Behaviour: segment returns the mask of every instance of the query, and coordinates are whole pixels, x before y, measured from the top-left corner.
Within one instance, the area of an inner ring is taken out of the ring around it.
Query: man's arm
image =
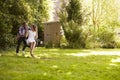
[[[23,35],[22,31],[22,27],[20,27],[19,30],[19,35]]]

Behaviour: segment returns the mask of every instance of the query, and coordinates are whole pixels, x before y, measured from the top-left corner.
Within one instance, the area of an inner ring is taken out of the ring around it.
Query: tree
[[[49,18],[48,12],[49,14],[48,10],[49,12],[49,7],[48,6],[49,0],[26,0],[27,4],[28,3],[30,10],[29,15],[28,13],[29,19],[30,24],[34,24],[33,23],[37,25],[38,27],[38,35],[39,33],[38,38],[42,40],[44,39],[43,36],[43,27],[42,22],[47,22]]]
[[[0,38],[1,36],[0,41],[0,45],[1,43],[0,48],[2,49],[8,47],[9,47],[14,44],[15,44],[14,35],[15,37],[18,31],[19,26],[25,21],[33,24],[36,23],[36,24],[39,28],[38,27],[40,34],[42,33],[42,29],[41,24],[43,21],[47,21],[48,19],[48,13],[47,0],[0,0]]]
[[[83,48],[85,47],[85,43],[86,35],[83,35],[82,27],[81,26],[83,23],[83,15],[81,9],[82,11],[82,7],[80,1],[81,0],[69,0],[68,6],[67,4],[65,7],[65,2],[63,1],[62,9],[60,13],[60,21],[63,27],[65,34],[65,36],[68,42],[68,46],[71,48]]]
[[[67,7],[68,18],[66,19],[69,21],[73,20],[74,22],[79,24],[82,25],[83,20],[81,10],[82,10],[82,6],[81,5],[80,0],[70,0],[70,1]]]
[[[91,20],[93,24],[92,24],[94,28],[94,31],[92,32],[94,36],[93,39],[94,43],[95,41],[94,46],[96,43],[96,42],[100,43],[101,48],[103,45],[104,45],[108,47],[112,47],[108,44],[111,44],[113,48],[114,47],[116,46],[113,46],[115,42],[114,37],[115,34],[114,31],[113,31],[116,25],[115,23],[116,23],[118,18],[118,14],[116,13],[118,13],[116,8],[115,1],[116,0],[108,0],[110,1],[104,0],[92,0],[92,5],[91,10],[92,8],[91,12],[92,16],[91,15]]]
[[[116,26],[114,25],[113,24],[118,21],[118,11],[116,3],[115,5],[115,0],[108,0],[110,1],[106,0],[92,0],[92,9],[91,7],[92,11],[91,14],[93,15],[91,17],[93,24],[95,30],[99,30],[99,27],[104,25],[108,25],[111,26],[109,25]]]

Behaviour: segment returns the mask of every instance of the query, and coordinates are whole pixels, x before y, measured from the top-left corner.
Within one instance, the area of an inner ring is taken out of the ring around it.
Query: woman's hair
[[[37,31],[37,26],[36,25],[32,25],[34,31]]]

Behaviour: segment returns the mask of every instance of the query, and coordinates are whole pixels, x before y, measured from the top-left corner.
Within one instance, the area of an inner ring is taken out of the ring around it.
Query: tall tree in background
[[[92,17],[91,17],[93,24],[95,30],[99,30],[99,27],[105,25],[110,25],[108,26],[112,25],[117,21],[118,17],[118,12],[117,5],[114,3],[117,1],[113,0],[108,0],[110,1],[106,0],[92,0],[92,9],[91,7],[92,11],[91,14],[92,12]]]
[[[46,1],[48,0],[0,0],[0,38],[1,36],[0,41],[0,45],[1,43],[0,47],[1,49],[3,48],[10,47],[10,45],[15,44],[14,37],[12,36],[16,36],[16,35],[18,31],[19,26],[25,21],[26,21],[33,24],[35,23],[39,28],[40,32],[39,30],[40,34],[42,34],[42,31],[41,22],[47,21],[48,19],[48,8],[47,3],[50,3]]]
[[[101,8],[101,4],[100,0],[97,0],[97,3],[96,0],[92,0],[92,23],[93,21],[94,30],[96,30],[96,28],[99,28],[99,21],[102,13]]]
[[[34,23],[35,24],[38,26],[38,35],[39,33],[38,38],[40,38],[41,40],[45,39],[43,37],[43,27],[42,22],[47,22],[49,18],[49,14],[48,16],[49,10],[48,12],[49,8],[48,6],[49,0],[26,0],[26,1],[29,5],[30,10],[29,15],[29,23],[32,24]]]
[[[10,32],[14,35],[16,35],[18,31],[19,26],[23,24],[22,23],[25,21],[28,22],[29,20],[28,13],[29,15],[29,6],[28,8],[29,5],[23,0],[15,1],[17,0],[10,0],[5,4],[9,5],[9,6],[8,10],[11,18],[12,32]]]
[[[0,37],[0,45],[1,43],[0,48],[5,48],[3,49],[10,47],[14,42],[14,38],[12,37],[13,35],[11,34],[15,34],[17,32],[16,29],[17,25],[15,24],[17,24],[21,21],[18,20],[23,19],[29,19],[27,18],[27,14],[26,10],[27,11],[24,5],[24,0],[17,1],[15,0],[1,0],[0,3],[1,7],[0,8],[0,33],[1,31],[0,35],[1,39]]]
[[[104,15],[104,19],[106,23],[106,25],[107,23],[109,27],[110,26],[114,28],[116,27],[114,26],[118,26],[116,24],[118,20],[119,16],[119,11],[120,7],[119,4],[116,4],[120,2],[117,0],[108,0],[110,1],[105,0],[104,5],[103,3]]]
[[[80,0],[69,0],[67,5],[65,7],[64,4],[65,3],[64,1],[62,6],[66,8],[61,9],[64,11],[61,11],[60,20],[64,30],[65,34],[65,36],[68,42],[68,46],[72,48],[84,48],[85,46],[85,35],[82,35],[82,27],[81,27],[83,23],[83,15],[81,9],[82,11],[82,8]]]
[[[94,45],[97,43],[95,42],[99,42],[102,47],[104,46],[107,47],[115,47],[114,43],[115,43],[114,35],[115,37],[114,28],[115,28],[118,17],[118,14],[117,9],[115,4],[115,0],[108,0],[110,1],[104,0],[92,0],[92,8],[91,15],[92,13],[91,19],[93,24],[94,30],[93,34],[94,36],[94,43],[95,41]]]
[[[74,22],[80,24],[78,25],[82,25],[83,20],[81,10],[82,10],[82,6],[81,5],[80,0],[70,0],[70,1],[67,7],[68,18],[66,19],[69,21],[73,20]]]

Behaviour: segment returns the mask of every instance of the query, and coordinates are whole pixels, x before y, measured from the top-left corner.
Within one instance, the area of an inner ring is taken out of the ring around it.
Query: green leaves
[[[40,28],[38,29],[41,35],[42,31],[41,24],[41,22],[49,20],[48,19],[48,11],[47,0],[0,0],[0,36],[5,38],[0,38],[0,40],[2,44],[1,46],[0,44],[0,49],[1,47],[6,48],[5,46],[8,46],[9,48],[9,44],[16,44],[12,42],[16,42],[14,41],[10,41],[14,39],[13,36],[16,36],[17,32],[18,34],[18,29],[21,24],[25,21],[30,23],[31,24],[35,24],[33,23],[38,24],[36,25]],[[7,37],[9,38],[6,38]]]
[[[81,12],[82,8],[81,4],[79,0],[71,0],[66,8],[68,15],[68,19],[67,17],[68,21],[72,20],[77,23],[81,25],[82,23],[82,19],[83,21]]]
[[[60,15],[60,20],[62,25],[65,32],[65,36],[68,42],[69,47],[72,48],[84,48],[85,46],[85,39],[86,39],[84,35],[86,34],[83,35],[82,28],[81,26],[83,22],[83,15],[81,9],[82,11],[82,7],[80,1],[81,0],[69,0],[69,4],[66,6],[65,7],[63,2],[63,10],[61,10]]]

